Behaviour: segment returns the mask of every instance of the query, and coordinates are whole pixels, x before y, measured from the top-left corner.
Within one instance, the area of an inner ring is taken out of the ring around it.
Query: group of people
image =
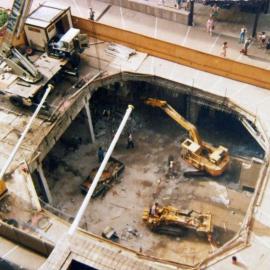
[[[215,22],[218,18],[219,14],[219,8],[215,3],[211,8],[209,17],[206,23],[206,30],[212,37],[213,31],[215,28]],[[251,37],[247,37],[247,30],[245,26],[243,26],[240,31],[239,39],[239,43],[243,45],[243,46],[240,51],[241,54],[247,55],[248,53],[248,49],[250,46],[252,42],[252,38]],[[265,32],[262,32],[258,35],[258,39],[260,43],[260,47],[267,49],[265,50],[270,50],[270,39],[268,40]],[[228,42],[224,40],[221,47],[221,51],[220,55],[224,57],[224,58],[227,56]]]
[[[243,44],[243,47],[240,52],[244,54],[245,55],[247,55],[249,46],[251,45],[252,39],[253,38],[249,37],[247,39],[247,30],[245,26],[243,26],[240,31],[239,42],[241,44]],[[257,39],[259,43],[260,48],[265,48],[266,50],[270,50],[270,39],[267,40],[267,37],[266,32],[262,31],[257,35]]]

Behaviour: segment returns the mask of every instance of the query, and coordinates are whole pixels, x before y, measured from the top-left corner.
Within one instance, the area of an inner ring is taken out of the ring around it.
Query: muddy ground
[[[240,190],[239,179],[241,165],[239,160],[233,159],[229,170],[223,176],[216,178],[204,177],[193,179],[183,177],[183,171],[193,169],[180,158],[179,153],[180,140],[185,137],[185,131],[166,116],[160,118],[160,114],[145,114],[144,109],[133,112],[131,119],[128,124],[113,153],[114,157],[122,161],[126,166],[120,182],[112,187],[104,197],[93,199],[90,203],[83,220],[81,226],[100,236],[106,226],[114,227],[120,238],[120,244],[144,253],[166,259],[188,264],[193,264],[203,259],[212,251],[213,247],[204,239],[193,233],[189,233],[182,238],[152,233],[142,221],[143,210],[157,200],[161,205],[173,205],[178,208],[191,209],[201,212],[210,212],[213,216],[213,223],[216,229],[214,235],[215,240],[218,246],[222,245],[232,237],[239,229],[252,195],[252,193]],[[85,180],[91,169],[97,166],[97,148],[101,145],[104,149],[108,148],[112,135],[125,111],[125,107],[118,107],[117,116],[102,117],[102,113],[93,116],[95,123],[95,132],[99,135],[96,144],[91,144],[87,123],[83,115],[74,121],[62,140],[56,145],[45,161],[45,171],[53,196],[54,206],[69,215],[75,215],[84,197],[80,191],[80,184]],[[168,177],[168,158],[171,154],[175,158],[177,167],[175,177]],[[135,144],[135,149],[126,149],[127,135],[127,130],[132,130]],[[80,144],[71,149],[65,141],[69,138],[76,138],[81,137]],[[238,147],[243,154],[245,148],[252,152],[244,143],[236,142],[234,148]],[[208,132],[201,127],[204,135]],[[233,144],[233,140],[230,136],[230,144]],[[251,155],[256,155],[257,148]]]

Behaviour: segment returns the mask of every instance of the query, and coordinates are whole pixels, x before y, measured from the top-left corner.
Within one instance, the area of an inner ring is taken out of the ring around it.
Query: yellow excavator
[[[162,207],[160,206],[155,206],[155,213],[152,213],[152,209],[145,208],[142,219],[147,226],[154,232],[176,236],[183,236],[187,231],[191,231],[197,233],[198,235],[205,236],[211,241],[213,230],[212,219],[212,215],[209,213],[201,213],[191,210],[178,209],[170,205]]]
[[[224,171],[228,168],[230,160],[228,152],[228,149],[222,146],[215,147],[207,142],[202,141],[199,134],[197,128],[193,124],[189,122],[176,111],[165,101],[157,99],[151,98],[144,100],[145,104],[160,108],[185,129],[188,131],[190,138],[185,139],[181,144],[181,157],[195,168],[212,176],[218,176],[224,173]]]

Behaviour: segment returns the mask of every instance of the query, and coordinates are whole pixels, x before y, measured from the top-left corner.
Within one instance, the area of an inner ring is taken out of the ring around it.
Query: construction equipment
[[[14,36],[18,38],[22,31],[23,27],[26,17],[29,12],[32,2],[33,1],[27,0],[15,0],[12,7],[11,13],[8,19],[6,32],[2,41],[0,45],[0,56],[8,66],[18,77],[27,82],[32,83],[36,83],[42,79],[42,75],[36,67],[23,55],[15,48],[14,48],[12,44]]]
[[[102,234],[102,238],[103,237],[106,239],[110,240],[114,242],[119,242],[119,238],[120,239],[117,233],[114,228],[113,228],[109,226],[108,226],[103,230]]]
[[[151,230],[158,233],[174,235],[175,236],[182,236],[189,230],[195,232],[199,235],[203,236],[207,236],[210,241],[213,230],[212,222],[212,218],[211,214],[202,214],[198,212],[191,210],[180,210],[172,206],[166,206],[164,207],[158,207],[155,215],[151,214],[151,209],[145,208],[142,219]]]
[[[228,149],[222,146],[215,147],[212,145],[201,140],[200,136],[197,129],[193,124],[189,122],[184,118],[176,111],[165,101],[157,99],[149,98],[145,100],[145,103],[154,107],[159,107],[180,125],[189,132],[189,138],[185,139],[181,144],[181,157],[194,167],[200,171],[203,171],[212,176],[218,176],[222,174],[228,168],[230,159],[228,153]]]
[[[106,193],[111,187],[119,178],[120,174],[124,171],[125,166],[122,162],[112,157],[111,157],[108,162],[103,172],[96,188],[93,194],[93,197],[104,196]],[[80,187],[82,194],[86,194],[91,185],[94,178],[99,168],[100,167],[95,167],[97,168],[92,169],[89,176],[87,178],[81,185]]]
[[[0,179],[0,200],[6,195],[8,190],[4,181]]]
[[[70,8],[62,6],[56,3],[52,5],[46,2],[40,5],[28,16],[32,4],[32,0],[15,0],[12,7],[11,13],[8,19],[7,30],[0,45],[0,79],[0,90],[9,95],[10,100],[15,106],[30,107],[39,103],[39,98],[42,94],[46,86],[54,77],[60,71],[69,75],[78,76],[78,68],[80,61],[80,54],[89,44],[87,35],[81,34],[79,29],[73,28]],[[28,56],[21,52],[24,50],[16,49],[13,45],[14,39],[19,37],[24,28],[26,38],[30,47],[25,50]],[[33,50],[38,51],[35,55],[30,57]]]

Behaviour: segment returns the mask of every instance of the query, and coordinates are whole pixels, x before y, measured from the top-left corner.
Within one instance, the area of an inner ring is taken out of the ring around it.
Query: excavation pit
[[[178,208],[189,209],[204,213],[211,213],[213,217],[214,231],[213,235],[216,246],[220,247],[233,237],[239,231],[252,197],[253,193],[243,189],[244,176],[243,169],[249,167],[252,171],[253,160],[261,161],[256,163],[259,168],[254,173],[254,177],[258,178],[262,164],[260,163],[264,156],[264,152],[246,130],[233,112],[218,110],[214,107],[192,103],[189,95],[168,90],[161,86],[154,85],[144,82],[118,82],[114,84],[97,89],[90,101],[91,112],[97,141],[92,145],[86,117],[82,111],[46,158],[44,162],[44,170],[53,196],[53,204],[67,221],[72,221],[84,197],[81,193],[80,186],[87,177],[92,169],[98,165],[97,151],[99,146],[108,149],[109,145],[129,103],[133,104],[135,108],[128,123],[112,155],[125,164],[125,169],[118,183],[112,186],[103,197],[99,197],[91,201],[81,223],[81,227],[99,236],[107,226],[114,228],[120,239],[119,244],[145,254],[171,261],[188,265],[193,265],[203,260],[213,251],[213,246],[205,239],[196,234],[189,232],[182,237],[176,237],[154,233],[148,229],[142,220],[144,208],[149,207],[156,201],[163,205],[172,205]],[[228,148],[231,156],[231,163],[229,169],[222,176],[216,177],[207,176],[192,178],[186,178],[182,172],[194,169],[179,157],[180,141],[188,136],[184,129],[162,111],[145,105],[142,101],[147,97],[159,98],[165,100],[180,113],[196,125],[203,140],[218,145],[222,145]],[[168,160],[172,155],[176,164],[175,174],[168,176]],[[135,145],[135,149],[127,149],[127,132],[132,132]],[[252,183],[253,187],[248,190],[253,191],[256,183]]]

